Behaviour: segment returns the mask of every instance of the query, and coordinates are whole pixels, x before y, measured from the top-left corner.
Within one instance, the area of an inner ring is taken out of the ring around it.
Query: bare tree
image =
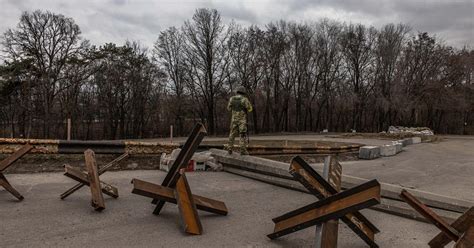
[[[229,65],[229,62],[226,44],[230,33],[225,27],[221,20],[221,16],[215,9],[211,10],[207,9],[197,9],[191,21],[186,21],[183,27],[183,31],[186,38],[186,61],[189,72],[188,74],[190,81],[192,93],[196,95],[196,99],[201,99],[206,108],[205,111],[209,128],[209,132],[213,135],[216,131],[216,96],[222,88],[227,78],[226,70]]]
[[[253,106],[257,106],[257,97],[260,93],[258,90],[261,81],[263,77],[263,73],[264,65],[261,57],[262,53],[263,39],[263,31],[256,26],[253,26],[243,29],[239,27],[235,28],[229,40],[229,48],[232,70],[234,73],[234,79],[236,83],[242,85],[246,90]],[[256,107],[252,113],[253,125],[255,133],[259,133],[258,118],[258,109]],[[232,82],[230,86],[231,90],[233,87]]]
[[[52,111],[57,95],[68,87],[67,80],[65,72],[71,59],[76,56],[80,56],[80,51],[88,45],[87,41],[81,41],[79,26],[70,18],[49,12],[43,12],[38,10],[32,13],[24,12],[16,29],[10,29],[5,32],[2,38],[3,53],[7,61],[20,61],[28,59],[31,61],[33,70],[35,75],[35,86],[41,98],[42,109],[45,113],[41,116],[43,120],[43,133],[44,137],[50,137],[50,128],[53,111]]]
[[[187,79],[186,76],[186,67],[184,50],[185,41],[185,37],[179,30],[174,27],[172,27],[160,33],[158,39],[155,43],[153,53],[159,64],[162,65],[169,78],[170,82],[168,86],[172,94],[170,98],[170,109],[174,116],[174,120],[176,124],[178,136],[183,134],[185,110],[186,84]]]
[[[373,76],[373,57],[373,46],[374,46],[376,30],[373,28],[367,28],[361,24],[355,25],[350,24],[343,32],[341,40],[342,51],[345,61],[345,68],[348,74],[348,78],[349,88],[352,92],[352,101],[353,105],[352,118],[352,123],[351,128],[358,130],[362,130],[363,118],[368,96],[374,85]]]

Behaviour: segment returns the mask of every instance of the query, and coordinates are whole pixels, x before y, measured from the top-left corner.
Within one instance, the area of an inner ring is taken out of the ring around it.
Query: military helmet
[[[246,94],[246,89],[242,86],[240,86],[236,88],[236,93]]]

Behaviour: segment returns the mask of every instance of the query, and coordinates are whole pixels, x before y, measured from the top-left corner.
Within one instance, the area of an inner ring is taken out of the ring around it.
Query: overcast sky
[[[125,40],[133,40],[150,47],[156,39],[159,32],[171,26],[181,26],[184,21],[191,18],[196,8],[216,8],[221,14],[224,21],[234,20],[238,23],[264,25],[272,21],[281,19],[296,21],[316,21],[322,18],[328,18],[344,22],[361,23],[378,27],[387,23],[403,23],[411,25],[414,31],[425,31],[435,35],[449,45],[460,48],[466,45],[474,48],[474,0],[333,0],[229,0],[209,1],[199,0],[195,1],[165,0],[53,0],[0,0],[0,30],[2,34],[8,29],[16,26],[22,11],[32,11],[38,9],[60,13],[73,18],[80,27],[83,33],[83,37],[98,45],[108,42],[123,44]]]

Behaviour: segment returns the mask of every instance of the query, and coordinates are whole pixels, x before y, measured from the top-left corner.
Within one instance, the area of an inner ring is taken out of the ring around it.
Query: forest
[[[326,129],[330,132],[386,132],[389,126],[429,127],[439,134],[474,134],[474,84],[472,80],[474,64],[474,50],[468,47],[451,47],[434,34],[416,31],[406,24],[386,24],[378,28],[355,23],[344,23],[328,19],[305,23],[282,20],[262,25],[240,25],[231,20],[224,20],[216,9],[197,9],[192,17],[179,26],[156,31],[156,41],[151,48],[129,39],[122,44],[93,44],[82,36],[81,29],[72,18],[47,11],[23,12],[17,25],[4,32],[0,38],[0,137],[65,139],[67,118],[72,119],[72,138],[77,139],[130,139],[164,137],[169,135],[170,125],[174,125],[174,136],[186,136],[195,122],[204,122],[210,135],[226,135],[231,117],[226,108],[228,99],[238,86],[244,86],[254,109],[248,117],[249,133],[320,132]]]

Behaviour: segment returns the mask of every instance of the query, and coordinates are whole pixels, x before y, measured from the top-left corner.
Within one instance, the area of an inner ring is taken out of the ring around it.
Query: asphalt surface
[[[273,231],[272,218],[316,200],[313,196],[281,188],[223,172],[195,172],[187,174],[193,193],[224,201],[229,209],[229,216],[221,216],[200,212],[200,216],[204,232],[202,236],[191,236],[183,233],[176,204],[167,204],[159,217],[152,214],[153,208],[149,198],[131,194],[132,186],[130,182],[133,177],[159,184],[166,174],[159,171],[121,171],[119,172],[108,172],[101,176],[102,180],[118,187],[120,196],[117,200],[106,196],[106,209],[100,213],[93,211],[90,205],[90,191],[86,186],[65,200],[60,200],[58,195],[76,183],[59,173],[25,174],[12,174],[7,176],[10,181],[25,197],[24,201],[18,202],[8,193],[0,188],[0,247],[7,247],[310,247],[314,241],[314,228],[309,228],[283,237],[274,241],[270,240],[265,236]],[[370,210],[361,211],[382,231],[376,237],[377,243],[382,247],[427,247],[427,242],[439,232],[434,226]],[[365,243],[341,222],[339,228],[339,247],[366,247]]]
[[[343,166],[343,174],[355,176],[370,179],[377,179],[382,182],[399,185],[410,188],[421,190],[474,202],[474,139],[469,136],[464,137],[460,136],[445,136],[442,142],[416,144],[405,147],[403,152],[391,157],[384,157],[372,160],[345,161],[341,163]]]
[[[342,162],[343,168],[343,174],[369,179],[377,179],[382,182],[430,192],[433,193],[457,198],[474,202],[474,136],[448,135],[440,135],[441,141],[430,143],[425,143],[410,145],[403,148],[403,152],[391,157],[383,157],[373,160],[368,160],[346,161]],[[391,140],[374,139],[364,138],[344,138],[334,134],[327,135],[323,134],[307,134],[301,135],[259,136],[252,137],[252,140],[304,140],[346,142],[380,146],[386,144],[392,144]],[[206,139],[213,140],[221,140],[226,138],[205,137]],[[322,164],[313,164],[322,167]]]

